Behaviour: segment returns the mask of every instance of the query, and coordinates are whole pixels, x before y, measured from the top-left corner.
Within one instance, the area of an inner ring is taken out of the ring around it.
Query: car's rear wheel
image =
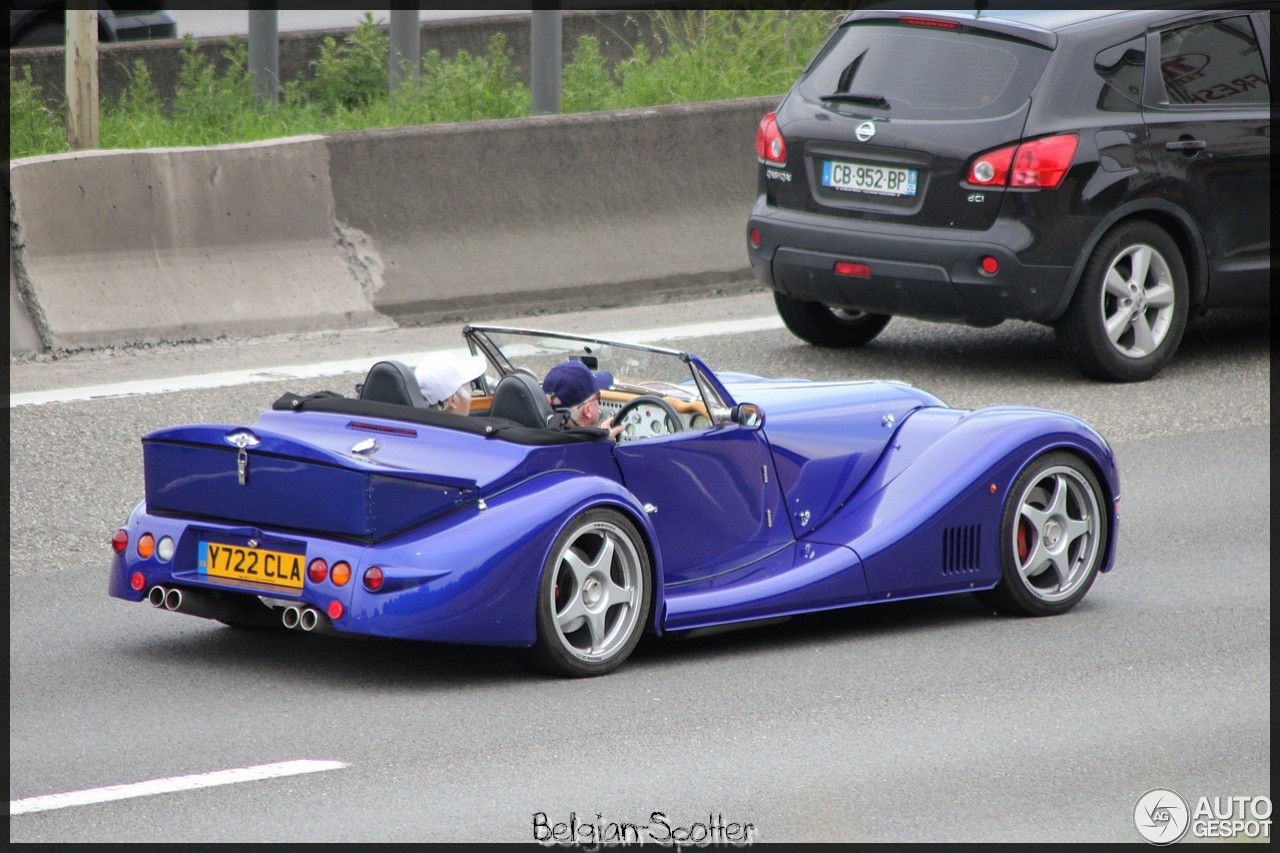
[[[1105,497],[1095,474],[1078,456],[1065,452],[1052,452],[1035,459],[1015,481],[1005,505],[1000,528],[1001,582],[993,589],[977,595],[982,601],[1001,611],[1020,615],[1041,616],[1062,613],[1077,605],[1092,585],[1106,555],[1108,531]]]
[[[1079,371],[1090,378],[1121,382],[1146,380],[1160,371],[1177,349],[1185,328],[1188,311],[1189,287],[1184,261],[1172,239],[1160,228],[1148,222],[1135,222],[1120,226],[1102,239],[1087,264],[1071,305],[1056,327],[1056,336],[1063,351]]]
[[[633,524],[618,511],[594,508],[574,518],[554,541],[543,568],[536,605],[537,643],[531,651],[533,664],[554,674],[577,677],[602,675],[620,666],[634,650],[644,630],[652,598],[650,566],[647,550]]]
[[[786,327],[799,338],[817,346],[836,348],[851,348],[863,346],[875,338],[886,327],[892,316],[831,307],[821,303],[797,299],[788,295],[775,291],[774,295],[776,307]]]

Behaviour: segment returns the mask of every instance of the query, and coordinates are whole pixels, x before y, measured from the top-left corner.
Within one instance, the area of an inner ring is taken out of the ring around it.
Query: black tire
[[[1079,372],[1091,378],[1116,382],[1142,381],[1151,378],[1165,366],[1181,342],[1188,314],[1189,286],[1185,263],[1175,243],[1165,231],[1147,221],[1136,221],[1118,226],[1104,237],[1089,259],[1069,308],[1054,328],[1061,349]]]
[[[646,627],[652,596],[652,578],[648,553],[634,525],[618,511],[594,508],[575,517],[554,541],[543,566],[536,602],[537,640],[528,657],[541,670],[560,676],[589,677],[602,675],[619,667],[632,653]]]
[[[778,312],[789,331],[806,342],[819,346],[833,348],[854,348],[863,346],[875,338],[892,319],[891,315],[876,314],[847,309],[832,308],[821,303],[801,300],[776,291],[774,297]]]
[[[1095,580],[1106,554],[1109,529],[1105,495],[1094,472],[1075,454],[1055,450],[1032,461],[1012,485],[1003,510],[1000,526],[1001,582],[993,589],[976,594],[988,606],[1006,613],[1031,616],[1057,615],[1071,609],[1084,597]]]

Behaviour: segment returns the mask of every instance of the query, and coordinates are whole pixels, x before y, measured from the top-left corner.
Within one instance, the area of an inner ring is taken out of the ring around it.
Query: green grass
[[[368,12],[343,41],[326,38],[308,76],[284,83],[275,109],[263,107],[253,90],[245,42],[231,37],[223,51],[227,66],[221,71],[199,53],[190,35],[183,44],[178,88],[171,104],[162,104],[144,63],[136,60],[128,87],[119,101],[100,105],[99,132],[101,148],[181,147],[253,141],[294,135],[527,116],[532,95],[522,81],[504,37],[495,34],[483,56],[461,52],[447,60],[435,49],[422,56],[421,73],[390,95],[386,92],[388,35]],[[716,100],[784,93],[843,13],[824,11],[739,10],[671,11],[655,11],[653,23],[665,49],[655,57],[641,44],[631,56],[609,69],[595,38],[582,36],[561,69],[561,111],[569,113]],[[68,151],[65,110],[48,108],[25,67],[10,70],[10,158]]]

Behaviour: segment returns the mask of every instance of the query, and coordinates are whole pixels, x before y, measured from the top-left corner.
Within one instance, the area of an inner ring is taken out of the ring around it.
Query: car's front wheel
[[[634,650],[644,630],[652,598],[650,564],[647,551],[633,524],[616,510],[594,508],[574,518],[555,540],[543,568],[536,605],[537,641],[530,654],[535,665],[554,674],[575,677],[603,675],[621,665]]]
[[[887,325],[893,316],[831,307],[821,303],[797,299],[788,295],[775,291],[774,295],[776,307],[785,325],[794,335],[814,345],[833,348],[853,348],[862,346],[872,341]]]
[[[1118,227],[1103,238],[1088,261],[1070,307],[1055,327],[1057,340],[1070,361],[1084,375],[1097,379],[1120,382],[1141,381],[1154,376],[1169,360],[1181,341],[1188,313],[1189,286],[1185,265],[1179,250],[1167,233],[1149,222],[1134,222]]]
[[[1062,613],[1074,607],[1091,587],[1106,556],[1108,531],[1105,497],[1095,473],[1076,455],[1062,451],[1048,453],[1032,461],[1013,484],[1003,510],[1000,532],[1001,581],[994,589],[978,594],[979,599],[998,610],[1019,615],[1041,616]]]

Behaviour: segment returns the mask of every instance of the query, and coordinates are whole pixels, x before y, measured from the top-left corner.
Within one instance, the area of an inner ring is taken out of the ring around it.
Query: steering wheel
[[[684,422],[673,406],[666,400],[661,397],[653,395],[640,395],[624,404],[612,418],[613,425],[622,424],[623,428],[617,437],[620,443],[673,434],[684,429]]]

